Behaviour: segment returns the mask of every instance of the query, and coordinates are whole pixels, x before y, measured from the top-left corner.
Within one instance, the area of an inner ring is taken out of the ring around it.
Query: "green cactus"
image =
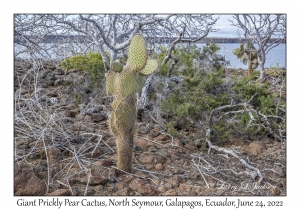
[[[126,65],[127,67],[128,65],[131,70],[132,71],[137,72],[141,70],[145,67],[147,60],[147,51],[146,42],[144,38],[141,34],[136,34],[132,39],[129,47],[128,54],[128,59]]]
[[[116,82],[117,77],[119,77],[117,72],[112,71],[108,71],[106,78],[106,94],[109,95],[114,95],[115,92]]]
[[[119,134],[124,134],[133,132],[135,129],[135,123],[136,117],[132,117],[132,116],[136,116],[136,105],[134,100],[123,100],[117,105],[119,106],[115,109],[114,116],[115,114],[114,124],[118,129]]]
[[[116,61],[112,63],[110,69],[115,72],[121,72],[123,69],[123,65],[117,61]]]
[[[242,61],[244,65],[248,64],[248,76],[251,77],[252,75],[253,69],[256,69],[258,66],[257,52],[253,51],[254,50],[255,50],[254,46],[248,42],[247,44],[246,42],[245,49],[243,44],[241,44],[239,48],[237,48],[232,51],[234,55],[235,55]]]
[[[128,96],[133,94],[137,92],[138,84],[138,77],[137,73],[133,72],[128,69],[124,70],[120,73],[120,75],[118,82],[117,80],[118,94],[120,96]]]
[[[240,48],[237,48],[233,50],[233,54],[235,54],[239,59],[243,59],[244,53],[243,55],[244,47],[242,43],[240,46]]]
[[[132,159],[133,141],[136,128],[136,117],[137,113],[136,108],[136,93],[141,90],[145,80],[145,76],[152,74],[158,67],[158,62],[155,60],[147,60],[147,53],[146,42],[144,38],[141,34],[136,34],[131,40],[128,52],[128,58],[125,66],[123,66],[117,61],[113,62],[110,69],[107,74],[106,83],[106,94],[114,96],[114,100],[111,104],[113,108],[109,122],[110,131],[116,139],[117,145],[117,167],[122,170],[131,173],[132,169]]]
[[[158,62],[159,61],[155,60],[151,59],[153,60],[148,60],[145,67],[140,72],[139,70],[139,74],[144,75],[142,76],[147,76],[153,73],[158,67]]]

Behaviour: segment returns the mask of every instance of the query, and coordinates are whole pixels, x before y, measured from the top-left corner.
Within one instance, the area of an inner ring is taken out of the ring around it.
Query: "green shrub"
[[[219,49],[215,44],[208,44],[201,49],[195,47],[187,48],[179,48],[174,53],[179,61],[179,66],[176,67],[179,75],[185,77],[182,83],[176,85],[176,87],[168,98],[163,99],[161,108],[169,117],[165,126],[169,134],[176,136],[179,135],[178,129],[190,130],[192,122],[196,123],[200,131],[205,134],[208,123],[209,116],[212,110],[221,106],[246,102],[253,98],[247,106],[256,120],[252,121],[248,111],[245,111],[243,107],[233,108],[219,112],[214,112],[214,116],[210,127],[215,135],[211,138],[217,143],[222,144],[232,134],[251,137],[256,137],[257,135],[266,136],[271,136],[278,131],[278,125],[285,129],[285,114],[282,110],[279,114],[278,107],[285,110],[286,102],[273,91],[271,91],[272,87],[270,83],[266,82],[262,84],[255,83],[253,79],[260,74],[258,71],[254,71],[251,79],[245,75],[244,77],[237,76],[233,78],[233,82],[224,84],[224,71],[223,67],[226,63],[224,59],[217,54]],[[269,117],[267,125],[265,121],[261,120],[262,115]],[[195,60],[202,59],[200,65],[195,65]],[[283,118],[273,118],[269,116],[279,116]],[[256,126],[248,126],[251,121],[251,124]],[[206,68],[209,68],[209,72]]]
[[[160,75],[165,77],[169,76],[168,75],[169,68],[167,64],[164,64],[160,66]]]
[[[244,101],[244,102],[248,101],[255,95],[253,99],[250,103],[253,107],[254,109],[258,109],[260,110],[262,114],[269,115],[275,114],[276,105],[275,102],[276,95],[272,93],[271,94],[269,90],[270,84],[266,82],[262,84],[253,83],[249,78],[245,77],[238,80],[234,78],[234,85],[232,89],[234,93],[236,98],[241,102]]]
[[[167,48],[162,46],[161,45],[158,49],[158,53],[154,54],[153,57],[161,64],[165,57],[167,53]],[[164,64],[159,67],[159,71],[160,75],[166,77],[168,76],[169,66],[170,64],[171,66],[171,62],[170,60],[166,63],[168,64]]]
[[[195,45],[185,45],[187,44],[178,45],[176,49],[174,49],[171,53],[172,58],[177,59],[179,63],[173,68],[172,76],[179,76],[177,75],[193,77],[196,72],[198,72],[198,69],[206,69],[206,64],[212,65],[212,69],[209,71],[217,71],[227,64],[224,57],[217,54],[220,48],[217,44],[213,43],[206,43],[206,45],[202,47],[199,47]],[[169,76],[169,70],[174,60],[170,59],[166,64],[160,66],[160,74],[163,76]],[[160,47],[155,57],[161,63],[165,57],[167,53],[167,47]],[[205,61],[196,66],[195,61]]]
[[[61,67],[65,70],[75,69],[83,71],[89,74],[89,78],[90,82],[89,89],[93,90],[91,89],[102,87],[102,82],[105,76],[104,64],[101,56],[100,53],[91,53],[91,52],[87,54],[76,55],[72,57],[66,58],[61,62]]]
[[[249,104],[251,109],[256,111],[251,112],[256,120],[251,124],[261,124],[260,118],[263,116],[257,116],[257,113],[262,113],[258,115],[269,116],[267,117],[280,115],[285,120],[285,113],[278,114],[277,107],[285,107],[286,101],[280,98],[274,93],[270,91],[271,84],[268,82],[261,84],[254,83],[251,79],[244,77],[246,78],[236,79],[234,81],[234,85],[232,89],[235,99],[236,103],[249,101],[253,97]],[[281,123],[278,118],[269,118],[267,125],[268,129],[264,126],[248,126],[251,118],[248,112],[244,112],[244,113],[236,115],[236,119],[239,123],[234,124],[236,125],[235,129],[238,130],[242,134],[247,134],[248,136],[261,135],[273,135],[272,133],[275,133],[278,128],[278,124],[276,123]],[[285,127],[285,125],[280,125],[281,127]],[[269,129],[273,130],[270,133]]]
[[[200,69],[198,73],[194,78],[186,77],[181,86],[174,90],[173,94],[168,98],[162,101],[162,109],[170,114],[169,122],[173,122],[167,125],[168,131],[174,133],[174,129],[170,129],[170,125],[177,125],[178,123],[182,125],[188,130],[191,125],[191,118],[194,122],[205,121],[208,117],[210,112],[215,108],[230,103],[230,100],[227,89],[222,88],[223,82],[223,70],[211,73],[206,73]],[[227,130],[218,129],[220,133]],[[224,133],[219,136],[225,135]]]
[[[184,76],[184,80],[174,91],[170,96],[162,101],[162,109],[170,115],[169,121],[166,125],[167,131],[172,135],[176,131],[175,127],[179,124],[184,128],[188,130],[191,125],[191,120],[195,122],[204,121],[206,120],[211,110],[215,108],[229,103],[230,99],[227,91],[224,87],[224,71],[222,65],[225,61],[224,58],[216,56],[216,54],[219,49],[216,44],[208,44],[202,48],[199,48],[195,46],[191,46],[190,48],[184,47],[179,48],[174,53],[179,61],[178,71],[179,75]],[[199,59],[201,58],[208,63],[212,67],[212,71],[206,71],[204,63],[201,65],[195,65],[195,59]],[[225,133],[227,133],[226,129],[221,129],[220,125],[216,127],[221,136],[226,136]]]

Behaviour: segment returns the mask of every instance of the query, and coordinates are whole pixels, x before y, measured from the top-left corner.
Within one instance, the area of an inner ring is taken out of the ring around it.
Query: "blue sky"
[[[214,15],[214,17],[218,17],[219,16],[219,19],[218,19],[216,24],[214,28],[219,29],[219,31],[218,32],[210,33],[209,32],[208,37],[221,37],[236,38],[238,37],[237,30],[238,28],[234,26],[231,26],[229,21],[228,20],[228,19],[233,20],[233,15],[218,15]]]

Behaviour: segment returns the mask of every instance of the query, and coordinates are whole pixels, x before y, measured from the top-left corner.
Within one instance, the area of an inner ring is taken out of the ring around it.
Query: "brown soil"
[[[138,121],[138,127],[133,150],[133,174],[123,173],[116,169],[116,146],[114,137],[110,135],[108,127],[108,116],[110,109],[110,101],[105,98],[98,98],[95,103],[101,104],[102,108],[90,113],[81,113],[80,109],[75,103],[62,100],[67,97],[60,85],[53,85],[49,82],[42,90],[46,97],[57,99],[57,103],[49,104],[49,108],[57,109],[57,116],[64,124],[66,131],[70,136],[74,136],[74,140],[65,140],[63,135],[49,137],[44,140],[22,134],[21,130],[15,129],[15,150],[19,157],[15,159],[14,172],[14,195],[52,195],[57,196],[74,195],[79,196],[84,195],[97,196],[102,195],[113,196],[118,195],[129,196],[146,195],[157,196],[161,195],[168,196],[194,196],[223,195],[232,196],[245,195],[282,196],[286,195],[286,147],[285,142],[281,143],[267,138],[251,140],[234,136],[229,137],[222,147],[235,150],[250,163],[253,167],[258,168],[264,177],[261,183],[258,183],[258,175],[242,165],[239,160],[229,155],[213,151],[208,152],[208,148],[202,150],[198,144],[186,137],[195,135],[187,131],[180,131],[184,138],[176,139],[160,131],[159,125],[152,121],[150,117],[145,117]],[[29,97],[30,89],[25,83],[22,94]],[[50,124],[50,128],[57,129],[61,124]],[[17,104],[26,109],[27,104],[21,101]],[[42,122],[39,126],[45,127],[48,123]],[[53,79],[54,83],[60,78],[56,74],[57,80]],[[198,138],[204,139],[204,134]],[[15,91],[20,90],[17,85]],[[23,132],[30,133],[28,126],[28,130]]]

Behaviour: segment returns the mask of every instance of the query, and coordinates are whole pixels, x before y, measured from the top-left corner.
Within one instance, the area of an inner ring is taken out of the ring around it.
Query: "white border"
[[[295,64],[299,62],[299,49],[296,50],[299,40],[295,39],[299,37],[299,17],[296,4],[288,1],[271,1],[253,0],[248,4],[237,0],[231,1],[218,0],[210,1],[191,0],[177,1],[172,0],[128,1],[121,0],[107,1],[103,0],[93,1],[68,1],[54,0],[50,1],[26,0],[3,1],[1,8],[0,34],[1,48],[0,52],[1,64],[1,80],[0,84],[1,96],[1,136],[1,186],[0,194],[1,200],[1,205],[3,209],[13,209],[17,207],[16,202],[21,197],[13,197],[13,98],[13,13],[215,13],[223,13],[227,14],[236,13],[287,13],[287,56],[287,80],[288,94],[287,104],[288,109],[287,116],[287,161],[287,197],[229,197],[229,199],[258,200],[268,201],[269,200],[284,200],[284,208],[293,207],[298,207],[299,184],[297,178],[299,174],[298,160],[296,156],[299,152],[296,144],[299,142],[297,128],[299,131],[299,92],[299,87],[295,86],[299,83],[299,65]],[[165,200],[169,197],[146,197],[141,200]],[[204,200],[206,197],[180,197],[181,200],[192,200],[197,199]],[[72,197],[73,200],[81,200],[83,197]],[[35,197],[35,199],[41,198],[46,199],[51,197]],[[122,207],[122,209],[134,209],[131,207]],[[109,199],[104,197],[97,197],[97,199]],[[226,197],[219,197],[218,199],[222,200]],[[32,199],[32,197],[23,197],[27,199]],[[215,200],[217,197],[208,197]],[[62,209],[74,209],[70,207]],[[23,207],[31,209],[34,207]],[[90,197],[88,199],[92,200],[94,198]],[[225,207],[221,209],[230,209]]]

